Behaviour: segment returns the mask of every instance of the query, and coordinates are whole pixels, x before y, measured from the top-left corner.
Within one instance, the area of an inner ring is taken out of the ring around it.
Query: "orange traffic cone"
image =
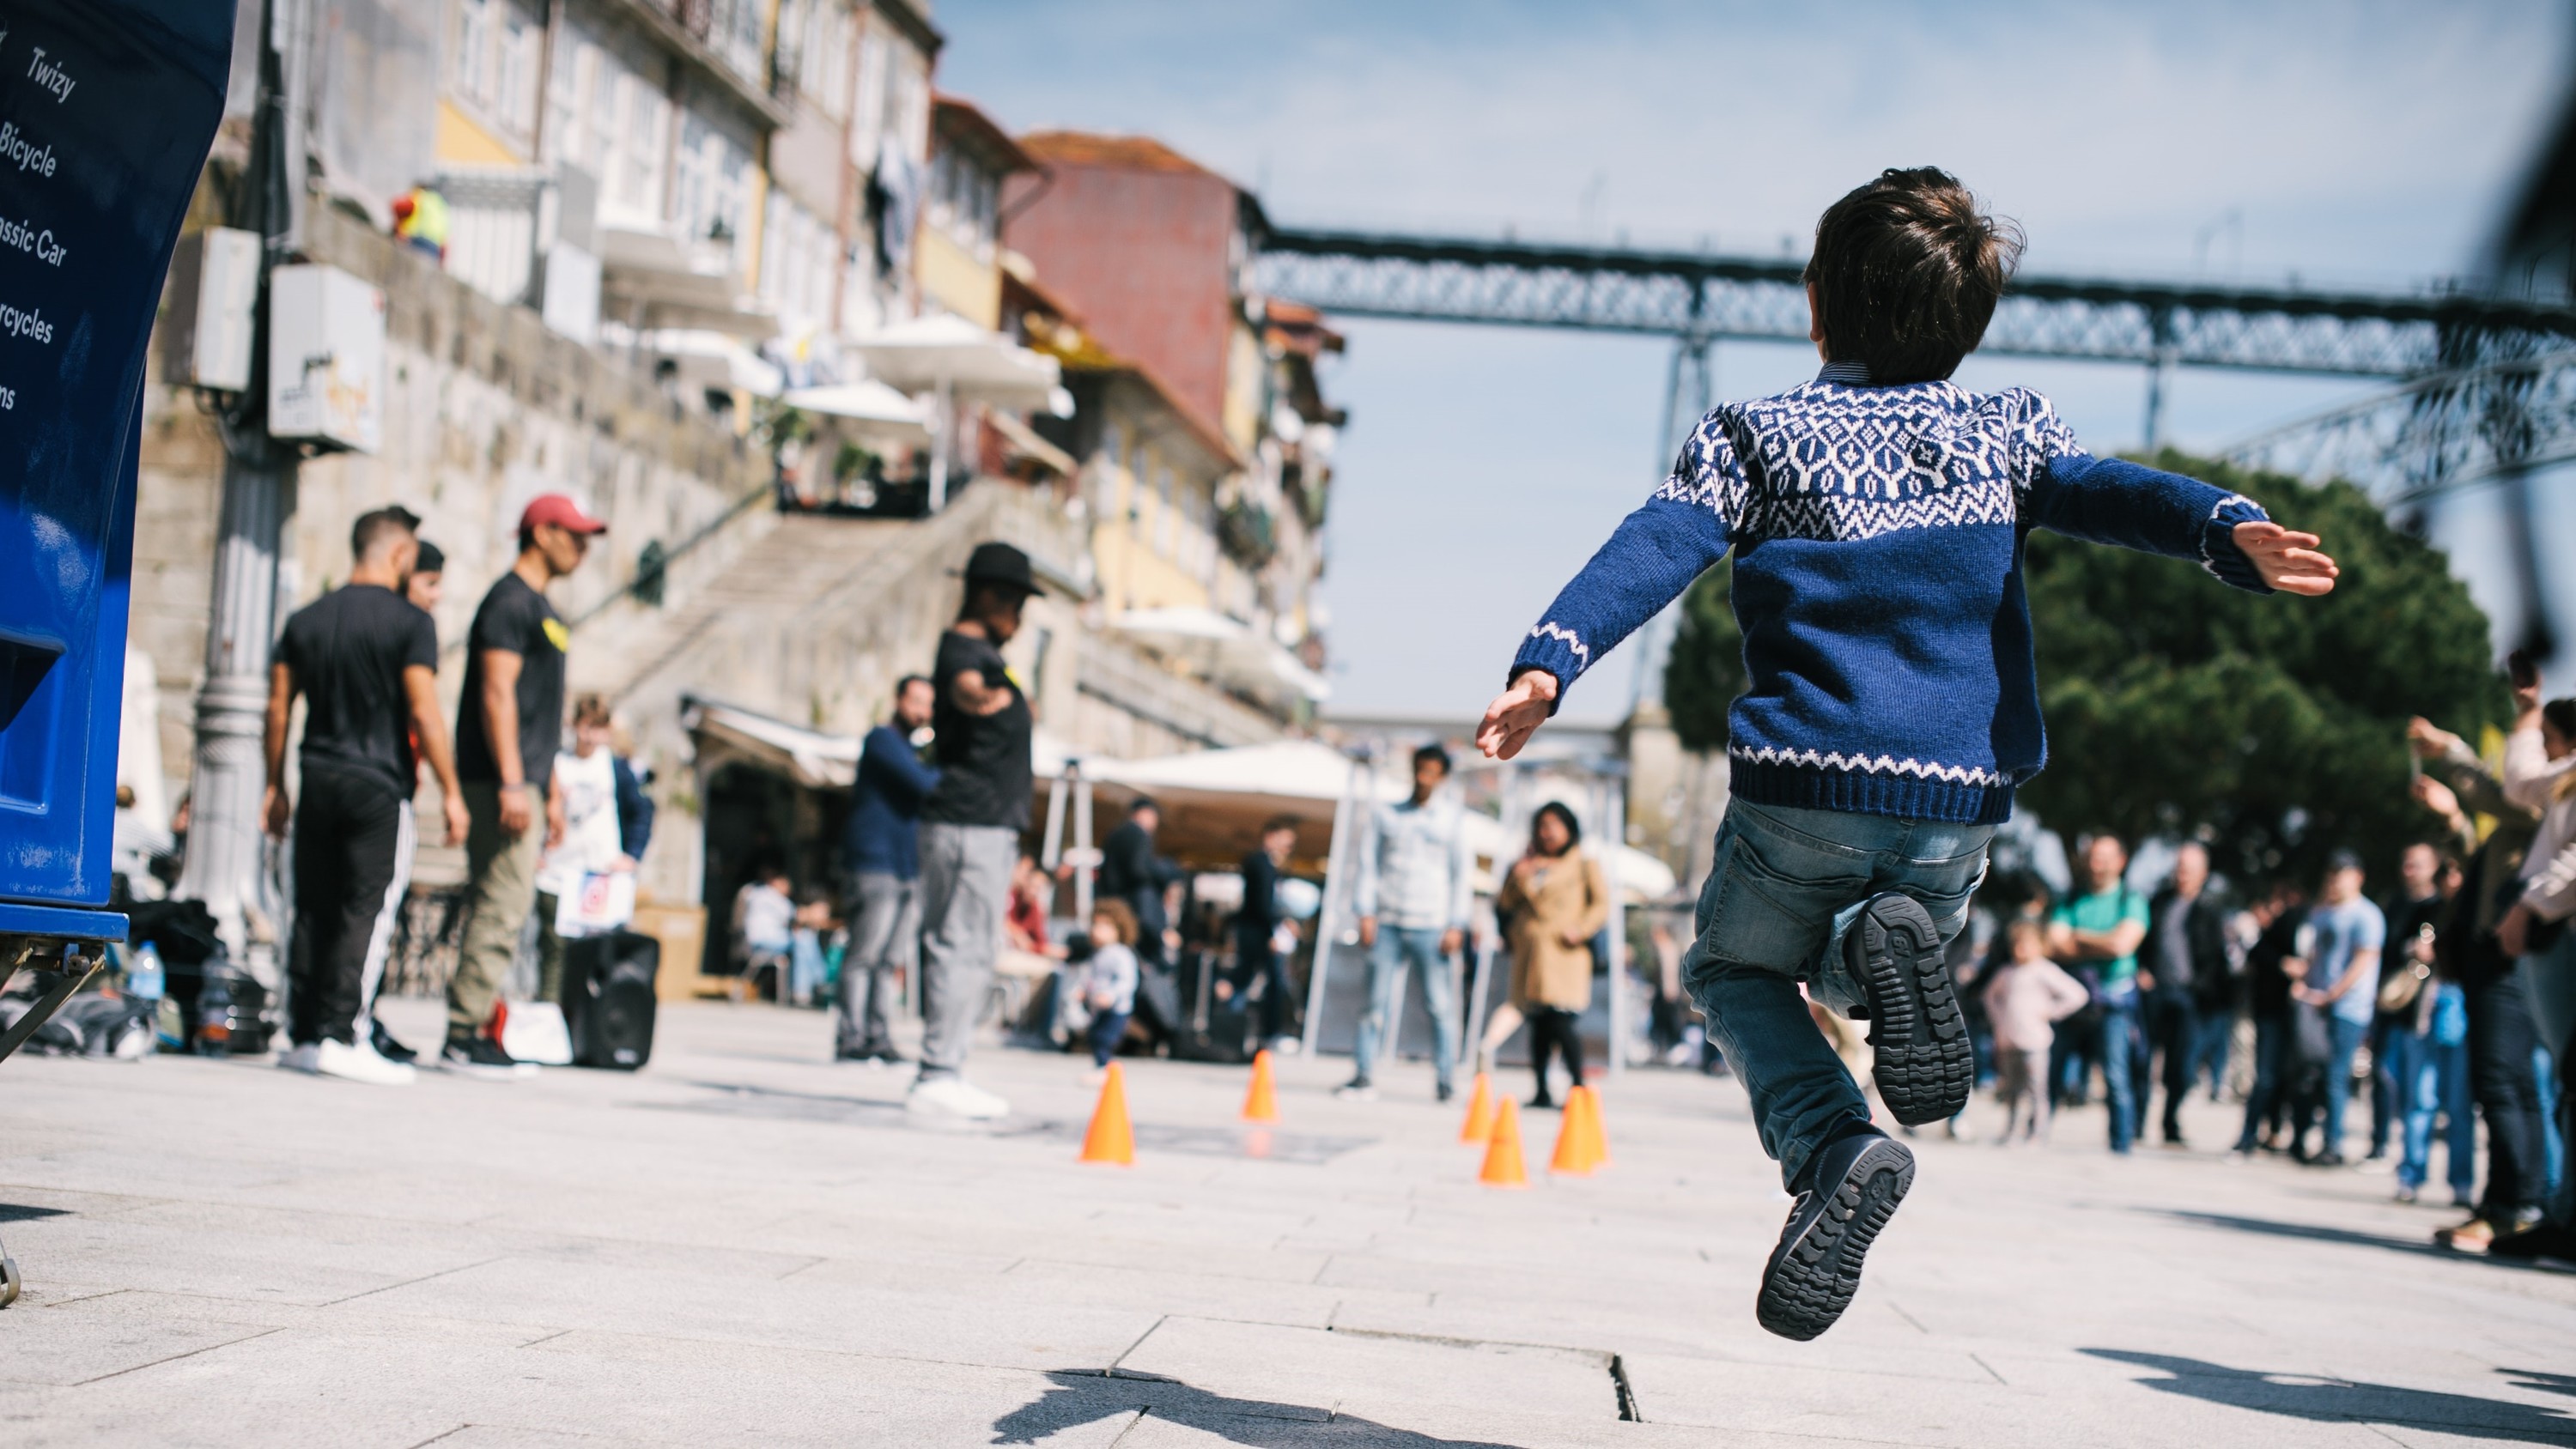
[[[1272,1055],[1267,1048],[1256,1053],[1252,1066],[1252,1077],[1241,1115],[1244,1120],[1256,1122],[1276,1122],[1279,1118],[1275,1089]]]
[[[1580,1089],[1585,1099],[1585,1113],[1589,1134],[1589,1142],[1595,1167],[1607,1167],[1613,1163],[1606,1136],[1606,1129],[1601,1106],[1601,1096],[1598,1088],[1588,1085]]]
[[[1485,1186],[1502,1188],[1527,1188],[1529,1184],[1523,1158],[1517,1103],[1507,1096],[1501,1099],[1492,1120],[1490,1138],[1479,1179]]]
[[[1480,1071],[1474,1076],[1466,1115],[1459,1138],[1462,1143],[1484,1144],[1492,1134],[1494,1116],[1494,1103],[1488,1074]]]
[[[1114,1061],[1109,1064],[1098,1102],[1086,1133],[1079,1161],[1134,1165],[1134,1139],[1123,1088],[1122,1066]]]
[[[1566,1175],[1589,1175],[1601,1161],[1597,1111],[1588,1087],[1576,1086],[1569,1093],[1562,1112],[1560,1130],[1550,1164],[1550,1172]]]

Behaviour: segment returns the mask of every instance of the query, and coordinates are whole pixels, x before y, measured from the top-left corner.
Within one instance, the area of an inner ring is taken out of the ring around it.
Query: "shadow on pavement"
[[[1515,1449],[1492,1441],[1446,1439],[1401,1429],[1317,1407],[1232,1398],[1211,1393],[1175,1380],[1107,1375],[1095,1370],[1049,1371],[1053,1385],[1039,1399],[994,1421],[994,1444],[1032,1444],[1064,1429],[1139,1412],[1247,1446],[1342,1444],[1369,1449]]]
[[[2237,1369],[2189,1358],[2089,1347],[2080,1352],[2099,1358],[2161,1371],[2171,1377],[2137,1381],[2153,1389],[2238,1408],[2325,1423],[2381,1423],[2422,1427],[2470,1438],[2536,1444],[2566,1445],[2576,1441],[2576,1414],[2512,1401],[2302,1375]],[[2500,1370],[2527,1379],[2516,1386],[2576,1393],[2576,1380],[2519,1370]]]
[[[0,1203],[0,1222],[29,1221],[61,1216],[72,1215],[70,1210],[64,1209],[5,1203]]]
[[[2450,1258],[2464,1258],[2468,1256],[2443,1250],[2427,1238],[2413,1239],[2307,1224],[2186,1210],[2140,1209],[2185,1222],[2243,1232],[2357,1246],[2363,1246]]]

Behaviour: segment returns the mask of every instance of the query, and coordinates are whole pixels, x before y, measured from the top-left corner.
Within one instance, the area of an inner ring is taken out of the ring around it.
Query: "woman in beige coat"
[[[1576,851],[1581,832],[1570,809],[1551,801],[1534,816],[1529,850],[1512,868],[1496,900],[1497,909],[1508,920],[1507,939],[1511,960],[1511,1001],[1528,1019],[1537,1089],[1531,1108],[1555,1107],[1546,1073],[1551,1047],[1562,1056],[1573,1086],[1584,1085],[1584,1069],[1577,1020],[1590,1001],[1594,961],[1590,943],[1608,921],[1610,901],[1599,862]]]

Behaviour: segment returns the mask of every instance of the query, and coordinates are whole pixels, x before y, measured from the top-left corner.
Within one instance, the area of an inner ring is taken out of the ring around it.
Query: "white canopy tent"
[[[1153,646],[1160,652],[1193,662],[1209,677],[1275,700],[1301,698],[1319,703],[1331,697],[1331,684],[1285,647],[1235,619],[1205,608],[1168,607],[1125,611],[1112,621],[1112,627]]]
[[[853,382],[802,388],[786,392],[783,400],[791,407],[844,420],[858,431],[908,442],[926,442],[931,434],[927,407],[875,378]]]
[[[1056,359],[1014,344],[1009,338],[951,314],[937,314],[899,323],[854,341],[850,348],[865,360],[872,375],[896,387],[933,395],[931,505],[934,512],[944,504],[947,468],[954,451],[955,403],[962,399],[1014,411],[1044,409],[1070,412]]]
[[[1055,785],[1048,811],[1046,863],[1070,860],[1077,868],[1077,914],[1087,915],[1091,899],[1093,794],[1101,786],[1120,800],[1148,794],[1163,808],[1165,823],[1157,844],[1220,829],[1234,842],[1249,842],[1263,821],[1284,815],[1301,822],[1298,853],[1312,858],[1311,837],[1322,835],[1325,880],[1316,936],[1318,961],[1307,986],[1306,1048],[1316,1049],[1334,946],[1348,927],[1352,878],[1366,823],[1360,806],[1400,801],[1410,792],[1407,780],[1315,741],[1283,741],[1133,761],[1082,761]],[[1671,868],[1647,853],[1617,842],[1619,803],[1615,786],[1606,798],[1607,815],[1586,847],[1601,859],[1620,905],[1668,898],[1679,884]],[[1491,864],[1479,887],[1487,893],[1524,844],[1515,826],[1471,810],[1463,817],[1469,854]],[[1063,834],[1070,823],[1074,837],[1069,848]],[[1475,997],[1481,1014],[1481,975]]]

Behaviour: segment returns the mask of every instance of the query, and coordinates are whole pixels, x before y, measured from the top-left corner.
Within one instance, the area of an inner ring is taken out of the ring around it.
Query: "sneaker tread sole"
[[[1859,1285],[1865,1255],[1908,1191],[1914,1175],[1913,1154],[1892,1139],[1880,1139],[1863,1152],[1846,1171],[1822,1210],[1797,1238],[1778,1249],[1765,1274],[1757,1305],[1757,1318],[1763,1328],[1776,1335],[1798,1341],[1812,1340],[1832,1326],[1848,1307]]]
[[[1853,925],[1860,947],[1853,965],[1870,1000],[1874,1083],[1893,1116],[1903,1125],[1918,1126],[1953,1118],[1964,1108],[1975,1084],[1973,1050],[1935,924],[1921,906],[1907,896],[1888,894],[1871,901]]]

